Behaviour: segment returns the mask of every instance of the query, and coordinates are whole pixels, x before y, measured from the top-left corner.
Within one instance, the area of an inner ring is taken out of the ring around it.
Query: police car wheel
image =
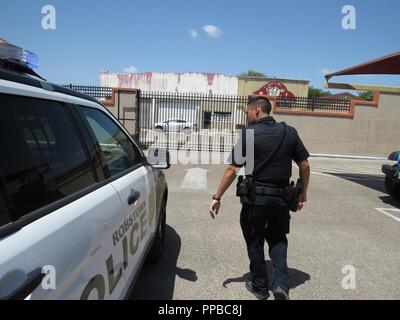
[[[398,184],[395,184],[394,188],[394,192],[393,197],[399,201],[400,201],[400,184],[396,183]]]
[[[387,193],[396,199],[400,201],[400,184],[395,182],[395,181],[392,177],[386,176],[385,179],[385,186]]]
[[[153,244],[149,254],[149,260],[154,263],[159,261],[162,257],[164,248],[165,230],[166,222],[166,203],[164,202],[163,206],[161,209],[159,221],[157,230]]]
[[[386,191],[387,191],[389,195],[394,196],[395,194],[395,184],[392,178],[387,176],[385,176],[385,185]]]

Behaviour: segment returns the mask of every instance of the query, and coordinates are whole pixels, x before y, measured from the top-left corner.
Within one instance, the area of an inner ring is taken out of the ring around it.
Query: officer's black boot
[[[269,296],[269,291],[261,292],[254,288],[254,286],[253,282],[249,279],[247,279],[245,285],[246,283],[246,288],[252,293],[260,300],[267,300]]]

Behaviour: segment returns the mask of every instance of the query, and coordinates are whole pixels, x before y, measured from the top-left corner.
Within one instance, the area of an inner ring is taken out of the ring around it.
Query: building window
[[[214,112],[211,120],[214,122],[231,122],[232,120],[232,116],[230,112]]]

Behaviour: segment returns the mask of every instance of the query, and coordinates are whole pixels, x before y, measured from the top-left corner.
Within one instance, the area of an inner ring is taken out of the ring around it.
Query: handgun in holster
[[[243,176],[239,176],[237,184],[236,192],[236,196],[240,197],[240,200],[241,204],[251,204],[254,202],[255,198],[255,184],[254,180],[252,176],[248,176],[244,177]]]
[[[295,212],[298,210],[298,205],[299,197],[302,192],[303,187],[302,186],[302,182],[300,178],[296,181],[296,185],[295,185],[293,180],[290,185],[284,188],[284,198],[290,210],[290,211]]]

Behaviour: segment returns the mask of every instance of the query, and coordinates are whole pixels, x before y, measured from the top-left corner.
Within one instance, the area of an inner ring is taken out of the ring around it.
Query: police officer
[[[250,261],[250,277],[246,282],[246,288],[261,300],[266,300],[269,296],[269,284],[264,253],[264,239],[269,245],[269,255],[272,261],[272,291],[276,300],[289,300],[289,281],[287,261],[287,253],[288,241],[286,236],[289,232],[290,217],[289,208],[282,196],[276,194],[276,190],[280,191],[283,187],[288,186],[292,173],[292,159],[296,162],[299,168],[299,175],[302,181],[302,192],[299,197],[298,210],[302,209],[306,203],[310,172],[310,167],[308,161],[309,154],[295,128],[287,125],[285,136],[283,124],[277,123],[271,115],[271,102],[265,97],[255,97],[249,103],[246,110],[249,126],[244,130],[247,135],[250,128],[254,134],[254,159],[246,159],[246,163],[238,163],[235,159],[235,145],[229,158],[229,165],[226,170],[217,191],[214,195],[209,210],[210,214],[213,219],[218,215],[222,196],[232,183],[237,175],[240,167],[247,166],[250,160],[254,160],[253,168],[259,166],[272,152],[276,151],[269,162],[253,177],[257,184],[272,192],[266,192],[256,195],[253,203],[243,204],[240,216],[240,223],[245,240]],[[242,146],[242,150],[247,150],[246,139],[240,139]]]

